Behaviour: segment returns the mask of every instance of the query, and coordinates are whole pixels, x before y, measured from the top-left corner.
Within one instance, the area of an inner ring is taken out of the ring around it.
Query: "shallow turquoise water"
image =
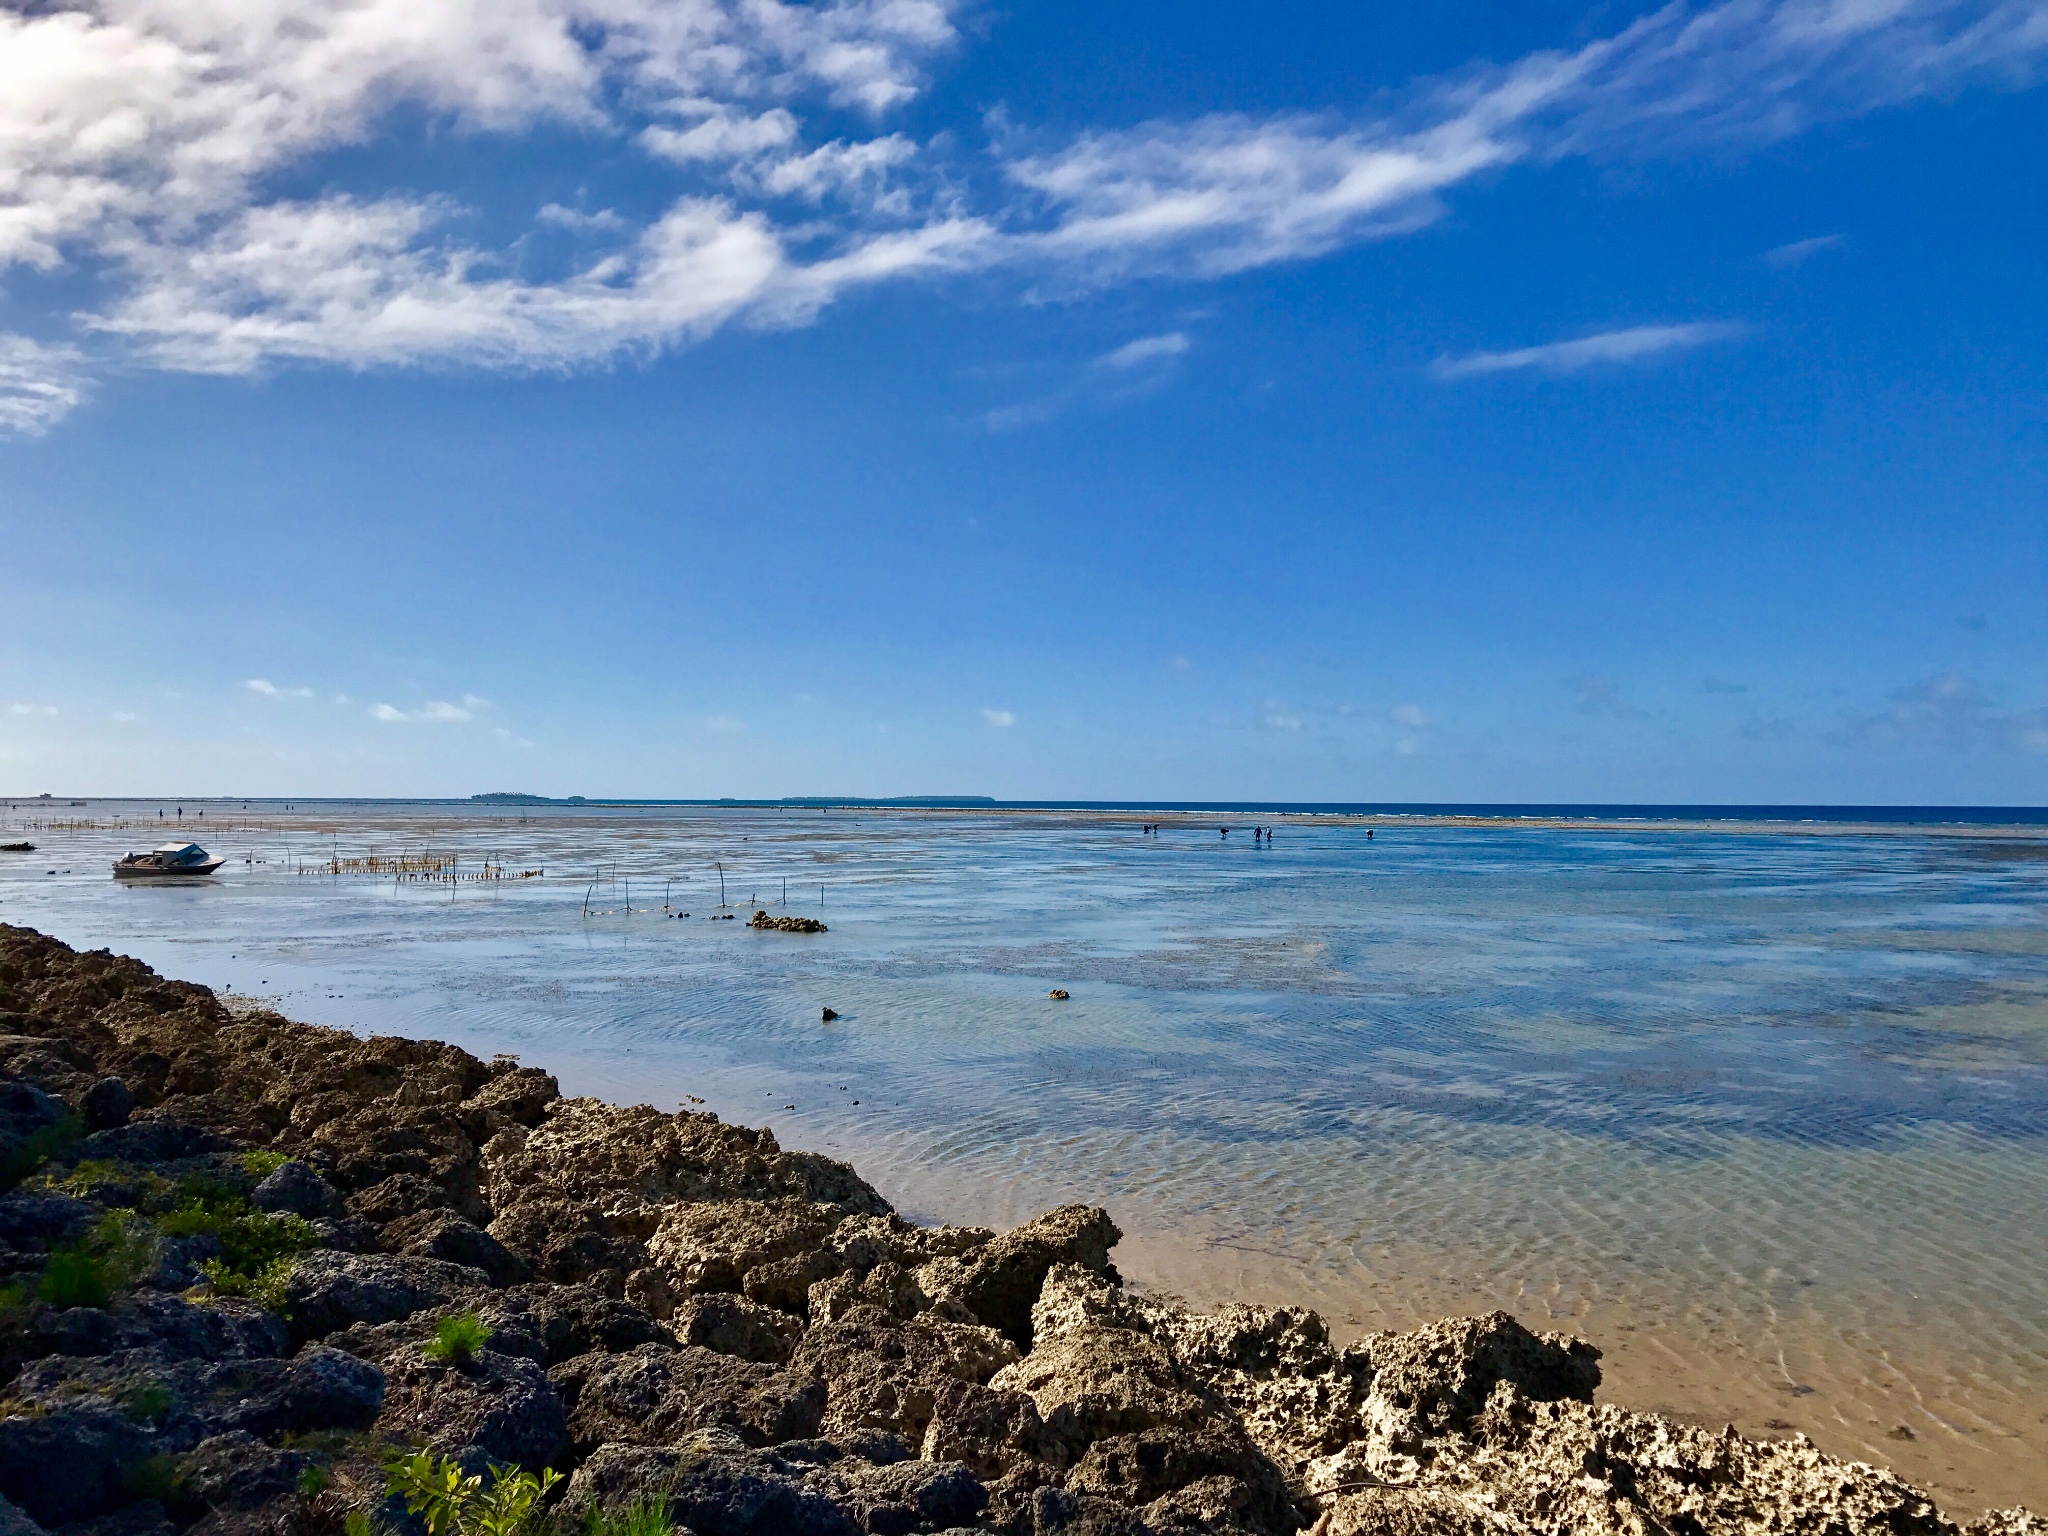
[[[1901,1421],[2004,1456],[2048,1444],[2048,950],[2048,845],[2019,836],[1435,827],[1285,823],[1271,849],[1209,821],[1172,823],[1156,838],[1105,817],[681,811],[475,816],[369,807],[214,835],[209,845],[239,861],[202,888],[117,887],[106,868],[142,831],[37,831],[38,855],[0,859],[0,919],[137,954],[167,973],[271,997],[296,1018],[439,1037],[548,1064],[570,1089],[673,1105],[687,1094],[800,1145],[841,1152],[914,1213],[1009,1221],[1057,1197],[1105,1201],[1170,1279],[1300,1289],[1360,1327],[1471,1298],[1654,1333],[1705,1399],[1782,1389],[1791,1422],[1821,1411],[1869,1436]],[[449,887],[294,872],[290,860],[429,847],[548,871],[542,880]],[[753,933],[743,923],[756,900],[776,911],[823,917],[822,937]],[[718,862],[742,921],[712,922]],[[1756,1379],[1736,1392],[1730,1359]]]

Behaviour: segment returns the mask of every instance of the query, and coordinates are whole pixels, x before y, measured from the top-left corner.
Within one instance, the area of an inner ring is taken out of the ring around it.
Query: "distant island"
[[[696,804],[726,806],[861,807],[955,808],[968,807],[995,807],[1000,803],[992,797],[973,795],[941,796],[908,796],[887,798],[837,797],[787,797],[760,800],[723,797],[715,800],[664,802],[634,801],[592,802],[583,796],[552,797],[520,792],[501,791],[471,795],[471,803],[496,804]]]

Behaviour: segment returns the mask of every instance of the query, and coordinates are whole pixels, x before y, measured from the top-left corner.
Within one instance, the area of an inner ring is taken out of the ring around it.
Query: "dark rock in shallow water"
[[[299,1338],[320,1338],[357,1322],[376,1323],[396,1321],[443,1302],[462,1290],[490,1285],[490,1277],[482,1271],[433,1259],[379,1254],[353,1254],[319,1250],[301,1258],[286,1285],[287,1306],[294,1333]]]
[[[486,1348],[463,1366],[437,1364],[414,1351],[398,1353],[386,1362],[386,1396],[377,1427],[399,1440],[423,1441],[440,1455],[457,1455],[474,1446],[492,1463],[523,1465],[531,1469],[566,1465],[570,1452],[569,1424],[561,1398],[538,1362]]]
[[[303,1218],[338,1218],[346,1214],[346,1205],[341,1194],[310,1164],[298,1159],[292,1159],[282,1164],[260,1182],[249,1196],[251,1205],[262,1211],[293,1214]]]

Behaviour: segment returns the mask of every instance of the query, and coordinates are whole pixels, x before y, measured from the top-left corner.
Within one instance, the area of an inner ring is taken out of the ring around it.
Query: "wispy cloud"
[[[1403,703],[1395,705],[1389,712],[1390,718],[1396,723],[1415,730],[1426,728],[1430,722],[1426,714],[1419,706],[1412,703]]]
[[[0,333],[0,434],[40,436],[78,405],[85,392],[80,354],[72,347],[44,345],[24,336]]]
[[[437,700],[428,702],[409,712],[383,702],[373,704],[367,711],[373,719],[388,723],[458,723],[471,721],[479,708],[486,707],[487,702],[474,695],[466,695],[462,704]]]
[[[247,690],[267,698],[294,700],[299,699],[310,699],[315,695],[311,687],[283,687],[263,678],[253,678],[245,681],[243,685]]]
[[[1559,342],[1438,360],[1431,369],[1437,378],[1448,380],[1530,370],[1554,374],[1576,373],[1595,367],[1643,362],[1670,353],[1688,350],[1741,335],[1741,326],[1723,322],[1694,322],[1681,324],[1636,326]]]
[[[1953,669],[1894,690],[1882,710],[1846,714],[1834,736],[1838,744],[1859,748],[1900,748],[1923,747],[2048,753],[2048,707],[2002,711],[1978,682]]]
[[[1799,266],[1814,256],[1844,246],[1847,237],[1839,232],[1789,242],[1771,249],[1765,253],[1765,261],[1772,266],[1786,268]]]
[[[1300,714],[1285,705],[1269,702],[1261,716],[1261,724],[1268,729],[1291,731],[1301,731],[1304,722]]]
[[[80,322],[116,362],[235,374],[285,359],[355,368],[431,364],[562,370],[687,344],[729,324],[802,325],[843,294],[874,284],[1005,269],[1033,288],[1102,284],[1145,272],[1210,277],[1398,235],[1436,220],[1453,192],[1506,165],[1648,156],[1778,140],[1816,124],[1973,86],[2016,88],[2037,82],[2048,54],[2045,0],[1745,0],[1669,5],[1585,44],[1415,82],[1382,111],[1210,116],[1058,137],[997,126],[982,166],[952,130],[921,143],[881,120],[921,94],[937,62],[962,45],[961,0],[584,0],[479,6],[463,0],[279,0],[258,9],[145,0],[0,7],[0,270],[75,268],[107,298]],[[436,124],[425,153],[459,138],[543,133],[606,170],[619,149],[661,160],[676,192],[648,214],[457,205],[398,185],[280,197],[298,174],[421,116]],[[0,341],[0,430],[43,431],[81,398],[83,364],[70,344]],[[1449,376],[1631,360],[1708,339],[1686,326],[1647,329],[1448,362]],[[573,232],[582,255],[554,277],[532,278],[516,243],[535,228]],[[504,244],[477,243],[489,226],[514,231]]]
[[[1589,675],[1567,680],[1567,686],[1577,695],[1571,707],[1578,713],[1589,716],[1601,716],[1617,719],[1642,719],[1646,712],[1629,702],[1613,679],[1605,676]]]
[[[720,734],[738,733],[745,729],[744,722],[732,715],[719,715],[708,718],[705,723],[706,729]]]
[[[1719,695],[1738,695],[1745,694],[1750,690],[1747,684],[1723,679],[1710,675],[1702,681],[1702,691],[1708,694]]]
[[[19,716],[49,717],[58,715],[59,711],[56,706],[44,705],[34,705],[16,702],[9,706],[9,713]]]
[[[121,723],[130,723],[136,721],[138,717],[135,713],[126,711],[114,711],[111,716],[112,720]]]
[[[1083,368],[1069,364],[1066,380],[1034,399],[993,408],[983,414],[983,424],[993,433],[1008,433],[1047,422],[1074,408],[1108,408],[1148,396],[1167,384],[1179,358],[1191,348],[1191,340],[1184,331],[1138,337],[1094,358]]]
[[[1122,371],[1175,358],[1187,352],[1191,344],[1186,332],[1176,331],[1168,333],[1138,338],[1096,358],[1096,367]]]
[[[998,728],[1009,728],[1016,724],[1016,716],[1012,711],[985,707],[980,713],[988,725]]]

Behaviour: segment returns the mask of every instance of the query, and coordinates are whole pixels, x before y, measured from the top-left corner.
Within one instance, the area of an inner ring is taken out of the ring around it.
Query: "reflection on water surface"
[[[293,1016],[357,1029],[429,1034],[547,1064],[572,1090],[674,1106],[686,1092],[796,1144],[842,1153],[912,1213],[1005,1223],[1064,1197],[1105,1202],[1128,1230],[1127,1269],[1201,1294],[1313,1299],[1346,1332],[1494,1303],[1589,1331],[1606,1349],[1614,1395],[1736,1420],[1750,1433],[1792,1424],[1840,1452],[1890,1463],[1962,1505],[2048,1493],[2048,846],[2027,837],[1445,827],[1283,823],[1274,847],[1171,821],[1157,838],[1107,817],[685,811],[490,814],[376,807],[262,820],[204,840],[235,860],[219,882],[195,889],[117,887],[105,872],[135,831],[36,832],[42,853],[0,863],[0,918],[139,955],[167,973],[275,998]],[[292,860],[429,850],[548,872],[544,880],[443,886],[293,872]],[[755,904],[780,912],[828,922],[818,938],[747,931]],[[741,922],[711,922],[720,866]]]

